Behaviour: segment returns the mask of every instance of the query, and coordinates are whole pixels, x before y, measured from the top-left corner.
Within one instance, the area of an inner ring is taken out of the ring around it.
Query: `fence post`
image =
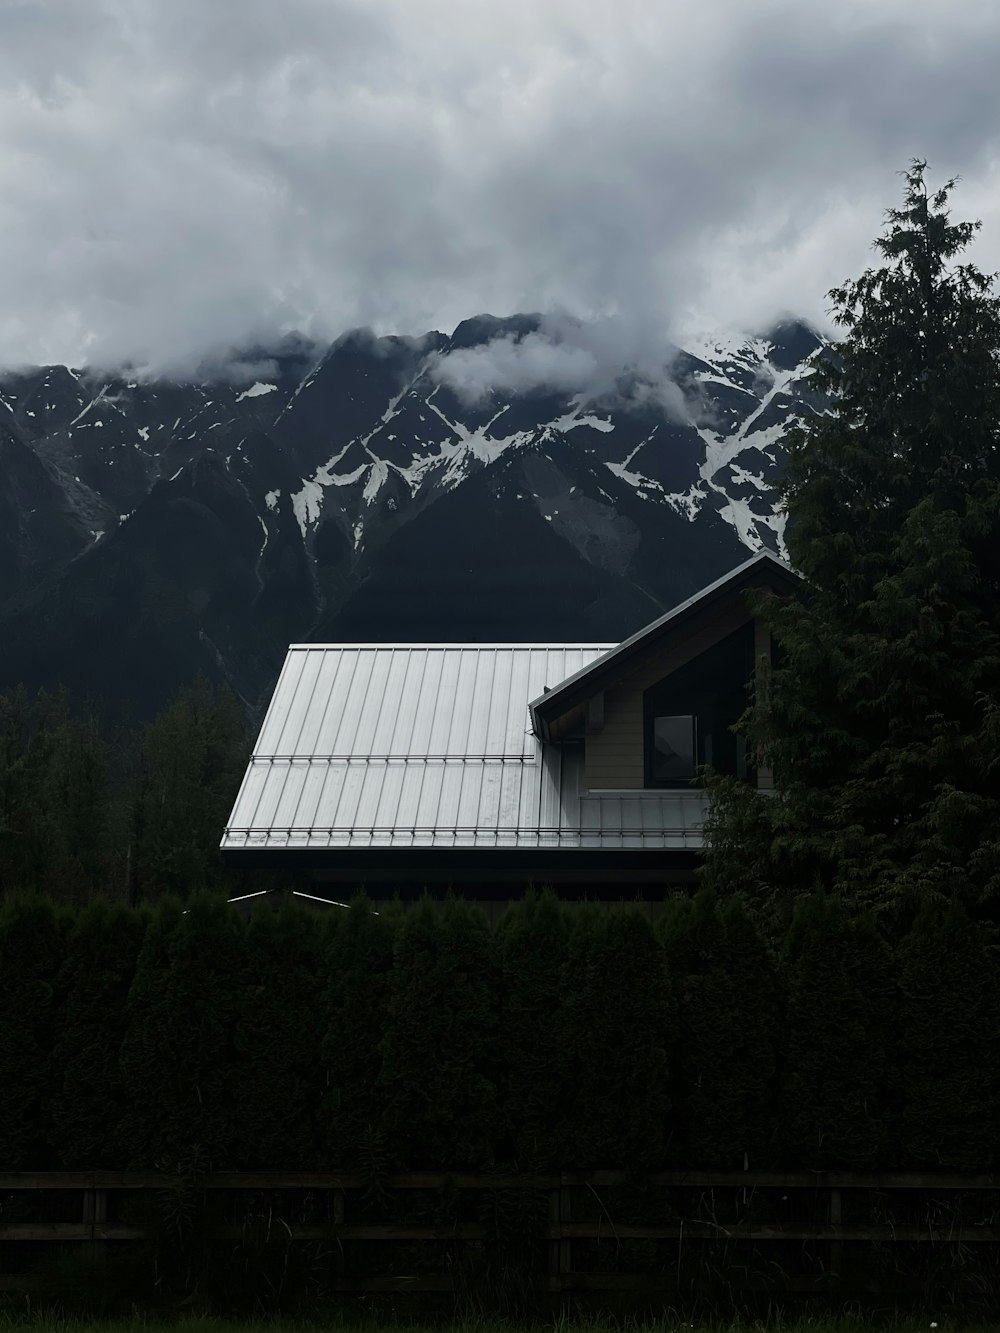
[[[338,1229],[345,1223],[345,1190],[339,1187],[334,1190],[333,1201],[333,1220],[335,1225]],[[342,1279],[345,1272],[344,1240],[338,1235],[336,1243],[336,1252],[334,1262],[334,1267],[338,1278]]]
[[[560,1197],[561,1193],[560,1184],[556,1183],[549,1191],[549,1226],[550,1230],[549,1251],[549,1271],[550,1289],[554,1291],[561,1291],[560,1272],[560,1243],[561,1239],[560,1216]]]
[[[572,1242],[569,1237],[565,1237],[561,1234],[562,1224],[571,1222],[571,1202],[572,1196],[571,1187],[565,1182],[565,1173],[560,1173],[559,1206],[560,1238],[559,1245],[559,1269],[560,1279],[572,1272]]]
[[[86,1261],[93,1266],[102,1266],[106,1257],[105,1241],[97,1239],[95,1232],[97,1226],[107,1221],[107,1190],[87,1187],[83,1190],[81,1219],[83,1224],[91,1228],[91,1236],[83,1243],[82,1253]]]
[[[830,1194],[830,1210],[829,1215],[830,1225],[839,1229],[842,1223],[842,1207],[841,1192],[838,1187],[831,1187]],[[835,1279],[839,1279],[841,1275],[843,1252],[843,1242],[838,1239],[834,1239],[831,1244],[830,1259],[830,1271]]]

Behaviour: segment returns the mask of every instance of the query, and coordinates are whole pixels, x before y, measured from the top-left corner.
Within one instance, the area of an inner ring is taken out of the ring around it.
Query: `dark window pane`
[[[693,778],[696,766],[696,747],[695,718],[691,715],[657,716],[653,719],[653,779],[659,782],[678,781]]]

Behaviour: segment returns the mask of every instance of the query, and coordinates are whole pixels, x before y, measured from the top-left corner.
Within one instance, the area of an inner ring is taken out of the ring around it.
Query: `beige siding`
[[[743,608],[733,607],[718,617],[692,630],[688,636],[640,664],[627,678],[605,691],[604,726],[598,731],[588,731],[585,744],[585,782],[588,789],[625,789],[642,788],[644,783],[643,724],[643,692],[747,622],[749,618]]]

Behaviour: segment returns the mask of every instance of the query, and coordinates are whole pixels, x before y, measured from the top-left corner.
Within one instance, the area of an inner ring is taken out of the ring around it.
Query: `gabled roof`
[[[223,853],[242,860],[245,853],[304,853],[406,852],[407,865],[424,850],[447,849],[449,863],[460,849],[491,849],[516,853],[573,850],[697,849],[706,802],[702,792],[589,792],[584,789],[581,755],[544,746],[530,730],[527,702],[549,682],[557,683],[606,653],[609,645],[295,645],[291,646],[222,842]]]
[[[260,864],[273,851],[278,864],[292,851],[329,865],[332,852],[346,865],[371,864],[373,850],[410,868],[443,850],[449,865],[483,848],[511,858],[569,852],[585,859],[594,851],[631,855],[653,849],[691,854],[700,847],[706,801],[705,792],[658,790],[589,791],[585,787],[580,747],[544,744],[546,723],[596,693],[700,614],[724,610],[752,586],[796,587],[797,575],[766,552],[749,561],[619,645],[467,644],[309,644],[291,645],[221,844],[223,853],[242,863],[250,852]]]
[[[800,585],[801,577],[790,566],[768,551],[762,551],[619,644],[583,666],[554,687],[533,699],[529,705],[533,732],[541,738],[547,738],[547,724],[593,696],[624,675],[640,660],[656,650],[663,641],[682,632],[691,621],[734,602],[751,588],[768,587],[790,592]]]

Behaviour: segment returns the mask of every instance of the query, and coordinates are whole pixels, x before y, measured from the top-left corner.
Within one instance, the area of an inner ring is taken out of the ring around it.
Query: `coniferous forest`
[[[202,680],[182,692],[150,722],[115,726],[95,715],[72,710],[65,696],[21,689],[0,695],[0,898],[18,893],[42,894],[60,904],[83,904],[98,896],[131,904],[152,903],[167,893],[183,897],[202,891],[238,892],[239,877],[222,866],[218,845],[248,758],[251,740],[246,715],[229,690]]]

